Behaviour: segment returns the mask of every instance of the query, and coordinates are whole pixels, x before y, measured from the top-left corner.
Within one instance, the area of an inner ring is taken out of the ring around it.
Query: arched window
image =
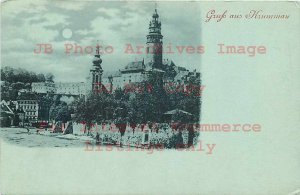
[[[98,83],[99,82],[98,77],[98,75],[96,75],[96,81],[94,81]]]

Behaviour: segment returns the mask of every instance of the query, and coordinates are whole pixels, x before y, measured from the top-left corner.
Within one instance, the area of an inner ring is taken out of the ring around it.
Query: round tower
[[[149,32],[147,36],[146,51],[146,57],[145,62],[146,64],[150,64],[153,68],[157,68],[160,69],[162,65],[162,54],[163,46],[162,48],[163,43],[162,39],[163,37],[161,34],[161,23],[159,20],[159,16],[157,12],[157,9],[155,9],[155,11],[149,24]]]

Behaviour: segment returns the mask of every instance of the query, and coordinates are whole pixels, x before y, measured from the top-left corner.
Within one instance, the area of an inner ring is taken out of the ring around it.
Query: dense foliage
[[[44,82],[46,81],[53,82],[54,76],[50,73],[46,74],[42,74],[42,73],[38,74],[26,70],[21,68],[4,67],[2,68],[1,69],[1,99],[8,100],[16,100],[16,99],[18,95],[18,91],[23,89],[26,90],[30,90],[31,88],[31,83],[36,82]]]
[[[192,114],[189,119],[179,118],[179,122],[199,122],[200,110],[200,99],[199,92],[195,91],[188,94],[183,91],[179,91],[172,93],[168,92],[159,80],[160,79],[154,77],[148,81],[141,84],[142,88],[139,85],[139,91],[128,90],[128,88],[118,89],[112,94],[106,93],[94,93],[87,97],[87,99],[81,99],[73,103],[75,116],[75,120],[80,123],[85,123],[89,128],[93,123],[108,122],[114,122],[122,130],[122,124],[130,123],[133,127],[138,124],[147,124],[164,122],[165,117],[164,113],[170,110],[177,109],[183,110]]]

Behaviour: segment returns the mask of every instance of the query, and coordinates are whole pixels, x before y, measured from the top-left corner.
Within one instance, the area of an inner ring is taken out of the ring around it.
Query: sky
[[[88,75],[97,43],[104,48],[112,45],[113,51],[104,52],[101,57],[103,61],[102,65],[103,71],[114,71],[122,68],[131,61],[142,60],[145,54],[131,54],[125,53],[126,45],[131,44],[134,48],[139,45],[145,45],[149,22],[155,9],[155,2],[104,2],[82,1],[75,2],[63,1],[9,1],[2,4],[1,17],[2,26],[1,43],[1,66],[19,67],[39,73],[45,73],[50,72],[54,74],[56,82],[73,82],[84,81]],[[174,54],[165,54],[162,58],[173,60],[176,65],[185,67],[191,70],[195,69],[200,70],[200,66],[201,54],[188,54],[184,51],[181,55],[176,48],[176,46],[191,46],[196,47],[201,45],[201,28],[200,9],[199,4],[194,3],[170,2],[157,2],[157,9],[162,25],[162,32],[164,45],[170,45],[175,52]],[[52,44],[53,52],[49,54],[42,53],[37,54],[33,51],[38,48],[37,44]],[[77,55],[75,52],[76,45],[82,48],[84,52],[80,53],[79,47]],[[93,46],[93,53],[90,53],[89,47],[86,53],[84,49],[89,46]],[[71,48],[69,54],[66,54],[66,43]]]

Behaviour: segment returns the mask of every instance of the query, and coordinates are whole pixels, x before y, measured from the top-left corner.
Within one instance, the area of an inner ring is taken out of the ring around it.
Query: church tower
[[[89,79],[89,86],[90,92],[94,93],[98,93],[102,91],[102,78],[103,70],[101,66],[102,60],[100,57],[99,45],[97,43],[96,49],[96,53],[93,60],[93,64],[91,70],[90,68]]]
[[[162,40],[163,36],[161,34],[161,23],[159,20],[159,16],[157,12],[157,9],[155,9],[155,11],[150,22],[149,27],[149,32],[147,36],[146,55],[145,63],[148,64],[150,64],[151,67],[160,69],[162,65],[162,52],[163,48],[162,47],[163,43]]]

